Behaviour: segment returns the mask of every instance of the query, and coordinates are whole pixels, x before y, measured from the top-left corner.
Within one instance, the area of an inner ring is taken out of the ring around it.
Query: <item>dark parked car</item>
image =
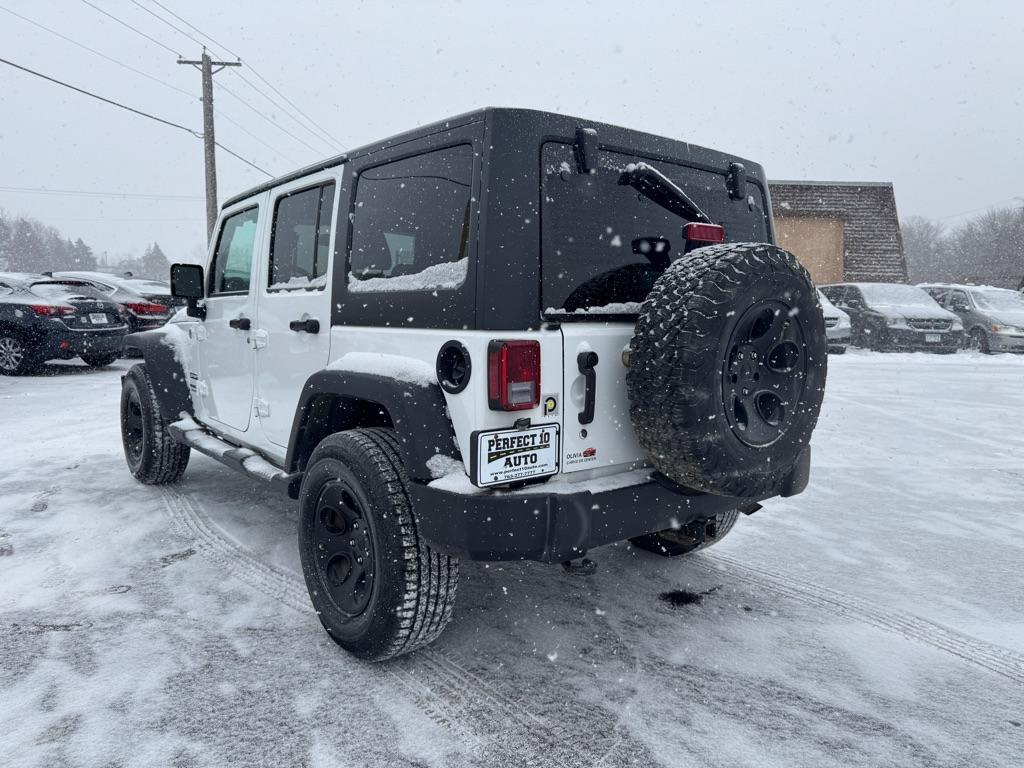
[[[118,305],[83,282],[29,274],[0,273],[0,374],[16,375],[30,372],[47,360],[80,357],[90,366],[98,367],[108,365],[119,357],[128,328],[127,315]]]
[[[879,283],[842,283],[820,287],[830,301],[849,315],[851,320],[853,345],[881,351],[931,351],[943,353],[955,353],[963,344],[963,324],[956,315],[942,308],[921,288],[903,284]]]
[[[1002,352],[1024,353],[1024,295],[1017,291],[987,286],[978,286],[939,284],[924,284],[920,286],[942,306],[960,317],[965,327],[967,346],[987,354]]]
[[[145,279],[121,277],[99,272],[75,271],[50,273],[55,278],[70,278],[86,282],[97,290],[125,308],[128,314],[130,331],[135,332],[157,328],[163,325],[182,304],[170,296],[169,284]]]

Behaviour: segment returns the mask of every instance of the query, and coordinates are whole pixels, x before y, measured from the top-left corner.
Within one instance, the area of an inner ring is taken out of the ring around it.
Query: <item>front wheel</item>
[[[337,644],[358,657],[375,662],[408,653],[434,641],[450,620],[458,583],[458,559],[435,551],[420,537],[416,517],[408,491],[408,480],[393,431],[382,429],[357,429],[330,435],[320,442],[310,458],[300,491],[299,549],[306,586],[323,627]]]
[[[168,429],[169,421],[162,416],[152,383],[144,364],[135,364],[124,377],[120,407],[123,448],[128,466],[133,476],[141,482],[149,485],[174,483],[180,479],[186,469],[190,456],[190,448],[173,440]]]
[[[980,328],[975,328],[970,333],[968,337],[968,349],[986,354],[991,354],[988,338],[984,330]]]
[[[630,543],[639,548],[666,557],[675,557],[706,548],[720,541],[731,531],[739,516],[739,510],[728,510],[709,520],[695,522],[677,529],[669,529],[636,537],[630,539]]]

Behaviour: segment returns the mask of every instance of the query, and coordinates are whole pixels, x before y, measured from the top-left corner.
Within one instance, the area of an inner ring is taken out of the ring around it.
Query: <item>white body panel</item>
[[[254,281],[257,304],[257,320],[252,327],[259,332],[260,346],[256,351],[255,411],[258,415],[262,436],[265,440],[264,452],[283,460],[287,448],[295,412],[303,385],[312,374],[324,368],[330,359],[331,281],[333,257],[327,271],[325,287],[319,290],[268,291],[270,230],[268,226],[258,248],[258,265]],[[343,167],[339,166],[329,171],[309,176],[277,188],[271,193],[267,208],[268,215],[273,215],[276,201],[283,196],[334,180],[339,188]],[[316,334],[292,331],[289,326],[290,321],[310,319],[319,320],[321,330]],[[337,225],[332,223],[329,253],[333,254]]]
[[[566,322],[561,325],[564,341],[564,405],[562,449],[563,455],[562,472],[569,473],[608,467],[630,468],[645,457],[637,440],[630,421],[625,377],[628,369],[623,362],[623,352],[628,348],[633,331],[633,324],[620,322]],[[596,378],[594,419],[590,424],[580,424],[579,417],[585,408],[585,376],[578,371],[578,355],[584,352],[596,352],[599,364],[594,368]]]
[[[250,278],[250,291],[243,295],[211,295],[205,301],[207,315],[194,334],[198,341],[196,358],[199,381],[196,406],[197,417],[228,429],[228,433],[236,436],[247,432],[252,422],[251,415],[254,380],[254,352],[251,342],[251,332],[234,328],[229,325],[230,321],[246,317],[255,328],[255,298],[252,278]],[[216,232],[220,232],[220,222],[235,213],[258,204],[259,214],[256,229],[252,269],[256,269],[260,244],[264,241],[268,222],[266,203],[267,194],[263,194],[221,212]],[[217,247],[215,237],[210,249]]]

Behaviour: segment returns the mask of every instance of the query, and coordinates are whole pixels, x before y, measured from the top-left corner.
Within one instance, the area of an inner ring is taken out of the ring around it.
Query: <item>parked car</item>
[[[959,317],[941,307],[922,289],[912,285],[889,283],[840,283],[820,287],[830,301],[849,315],[852,327],[851,341],[853,345],[881,351],[930,351],[949,354],[957,351],[963,344],[963,325]]]
[[[128,325],[126,313],[114,302],[84,282],[20,273],[0,273],[0,373],[7,375],[27,374],[49,359],[68,359],[78,356],[90,366],[99,367],[111,364],[120,354]]]
[[[123,306],[128,314],[131,332],[147,330],[162,326],[182,304],[170,296],[169,284],[156,281],[121,277],[98,272],[80,271],[47,272],[55,278],[70,278],[86,282],[115,302]]]
[[[379,660],[410,652],[436,639],[452,615],[460,558],[495,561],[533,560],[587,570],[583,557],[590,548],[624,540],[660,556],[683,555],[716,543],[763,499],[800,494],[809,480],[811,439],[825,388],[827,340],[819,302],[808,273],[794,255],[773,244],[767,180],[759,165],[685,142],[560,115],[526,110],[486,109],[421,128],[265,183],[224,202],[205,265],[174,264],[171,285],[190,304],[165,327],[128,337],[145,358],[123,378],[121,421],[126,464],[140,482],[159,485],[181,479],[192,449],[288,492],[299,501],[299,554],[311,601],[324,628],[339,645],[362,658]]]
[[[834,354],[841,354],[845,352],[851,336],[851,324],[849,315],[835,306],[819,288],[818,295],[822,309],[828,342],[828,352]]]
[[[1024,295],[1017,291],[987,286],[978,286],[954,284],[920,284],[942,307],[960,316],[965,329],[967,346],[987,354],[1003,352],[1024,353]]]

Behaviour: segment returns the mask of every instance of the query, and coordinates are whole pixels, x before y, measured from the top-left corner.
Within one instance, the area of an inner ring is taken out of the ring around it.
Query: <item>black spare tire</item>
[[[638,438],[656,469],[677,483],[701,491],[737,497],[764,497],[777,493],[808,444],[820,410],[826,378],[827,342],[823,317],[816,290],[806,270],[792,254],[771,244],[731,243],[698,249],[673,263],[657,281],[643,305],[631,343],[627,381],[631,419]]]

